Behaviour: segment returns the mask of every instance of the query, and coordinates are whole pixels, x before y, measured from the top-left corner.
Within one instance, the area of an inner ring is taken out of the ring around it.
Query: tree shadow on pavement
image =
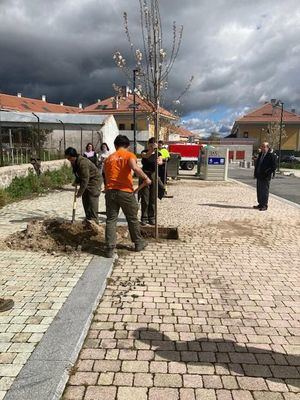
[[[201,206],[206,206],[218,208],[233,209],[253,209],[253,207],[239,206],[231,205],[219,204],[209,203],[206,203],[202,204],[198,204]]]
[[[166,335],[152,328],[138,328],[133,333],[134,338],[148,345],[159,357],[163,359],[187,364],[191,373],[201,373],[201,367],[218,365],[229,372],[233,375],[252,377],[258,377],[270,380],[285,380],[287,384],[300,388],[300,355],[290,355],[265,349],[257,345],[257,347],[244,345],[245,347],[233,341],[222,339],[214,340],[203,337],[192,341],[173,341]]]

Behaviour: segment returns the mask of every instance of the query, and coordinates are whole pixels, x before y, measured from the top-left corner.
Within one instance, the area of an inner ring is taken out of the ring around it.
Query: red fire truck
[[[168,149],[170,153],[176,153],[180,154],[181,157],[180,164],[181,169],[186,170],[193,170],[194,167],[197,163],[199,156],[199,154],[205,145],[201,144],[185,143],[175,143],[173,144],[169,144],[169,145]]]

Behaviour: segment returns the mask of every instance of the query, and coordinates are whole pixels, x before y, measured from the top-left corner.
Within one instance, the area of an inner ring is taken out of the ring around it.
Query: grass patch
[[[50,190],[59,189],[65,185],[72,182],[73,176],[72,169],[65,164],[63,167],[57,170],[51,171],[47,171],[38,176],[31,169],[26,177],[15,177],[7,188],[3,189],[0,189],[0,208],[4,206],[9,203],[31,197],[36,194],[40,194],[46,192]]]
[[[300,163],[288,163],[282,162],[281,165],[282,168],[293,169],[300,169]]]

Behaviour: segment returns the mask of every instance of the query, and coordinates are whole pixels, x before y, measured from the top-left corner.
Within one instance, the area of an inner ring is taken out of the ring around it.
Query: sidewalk
[[[295,169],[281,168],[281,172],[282,171],[286,173],[289,173],[294,174],[295,177],[299,177],[300,179],[300,171],[299,169]]]
[[[78,360],[72,371],[63,399],[68,400],[125,399],[144,400],[294,400],[299,399],[300,381],[300,287],[299,255],[300,237],[299,227],[300,217],[299,209],[271,197],[268,212],[262,213],[251,208],[256,202],[255,193],[252,189],[234,182],[212,183],[189,180],[171,182],[168,193],[175,197],[160,202],[160,224],[167,226],[179,225],[180,241],[151,242],[146,251],[138,254],[130,253],[119,259],[97,310]]]
[[[2,399],[44,335],[47,330],[92,259],[91,255],[83,254],[78,258],[71,255],[55,255],[23,251],[1,250],[0,255],[0,267],[1,271],[0,286],[0,297],[13,298],[15,305],[12,310],[0,314],[0,399]],[[53,192],[45,196],[10,204],[0,210],[0,242],[10,234],[25,228],[29,219],[60,217],[71,219],[73,195],[73,190],[65,190],[61,192]],[[79,200],[76,215],[79,220],[84,215],[81,202]],[[99,198],[102,209],[104,209],[104,195]]]

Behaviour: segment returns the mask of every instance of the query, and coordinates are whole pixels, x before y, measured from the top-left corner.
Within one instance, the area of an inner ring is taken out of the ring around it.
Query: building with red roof
[[[116,96],[113,96],[103,100],[99,100],[95,103],[87,107],[85,107],[82,113],[95,114],[99,115],[104,114],[109,114],[113,115],[118,125],[120,131],[132,141],[133,141],[133,135],[134,125],[133,116],[134,102],[133,95],[127,87],[122,87],[122,92]],[[154,136],[154,125],[152,115],[154,108],[152,103],[141,96],[137,94],[136,97],[136,118],[137,140],[139,144],[139,148],[143,147],[148,139],[152,136]],[[160,107],[159,111],[160,115],[160,123],[161,127],[160,132],[160,138],[167,141],[168,139],[168,126],[173,121],[175,121],[179,118],[164,108]]]
[[[64,114],[75,113],[79,113],[82,109],[81,104],[77,107],[64,105],[63,103],[58,104],[50,103],[46,102],[46,96],[42,96],[42,99],[36,99],[24,97],[18,92],[17,96],[1,93],[0,94],[0,110],[9,111],[28,112],[51,113],[59,113]]]
[[[271,123],[276,123],[280,125],[281,117],[281,106],[274,105],[270,102],[266,102],[265,104],[236,120],[233,126],[230,137],[253,139],[254,141],[254,148],[258,148],[263,141],[267,141],[266,133]],[[282,138],[282,150],[293,151],[300,151],[300,115],[296,113],[294,109],[290,110],[283,109],[282,118],[283,127],[287,136]]]
[[[171,124],[167,127],[168,131],[168,141],[171,142],[193,142],[196,138],[197,140],[199,135],[198,135],[190,131],[182,126],[177,126],[173,124]]]

